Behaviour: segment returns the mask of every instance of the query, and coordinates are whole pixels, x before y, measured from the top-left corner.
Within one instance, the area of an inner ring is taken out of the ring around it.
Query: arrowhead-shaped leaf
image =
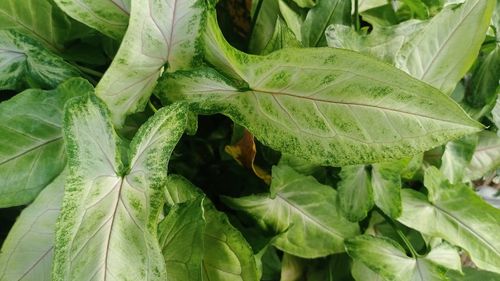
[[[239,198],[226,198],[226,202],[234,209],[241,210],[251,215],[263,228],[268,229],[280,234],[275,239],[273,243],[277,248],[297,256],[308,258],[314,258],[344,251],[343,244],[344,239],[354,236],[360,232],[357,224],[349,222],[340,212],[337,200],[337,192],[331,187],[320,184],[312,176],[304,176],[285,166],[278,166],[273,168],[273,177],[270,194],[255,195]]]
[[[2,247],[0,254],[0,280],[17,280],[50,281],[55,234],[56,222],[62,204],[66,174],[67,173],[63,172],[39,194],[35,201],[31,204],[23,211],[10,231]]]
[[[435,89],[386,64],[350,51],[330,48],[291,49],[275,52],[267,56],[253,56],[242,53],[234,49],[225,42],[214,19],[210,18],[205,40],[207,59],[220,70],[237,79],[244,80],[233,83],[210,68],[187,72],[179,72],[168,76],[159,87],[160,95],[169,100],[185,99],[195,104],[194,109],[208,113],[221,112],[245,127],[263,143],[275,149],[302,157],[311,162],[337,166],[381,161],[391,158],[400,158],[422,152],[454,138],[480,130],[481,125],[470,119],[456,103]]]
[[[87,98],[74,100],[66,106],[64,129],[70,171],[67,182],[62,213],[57,225],[56,252],[54,263],[54,280],[104,280],[108,279],[131,280],[164,280],[166,272],[163,257],[157,241],[157,224],[160,208],[164,202],[162,190],[167,181],[166,169],[170,155],[186,127],[187,119],[186,106],[178,104],[159,110],[146,124],[141,127],[131,143],[128,165],[123,164],[120,150],[121,144],[112,126],[106,106],[93,95]]]
[[[361,235],[346,241],[346,248],[348,253],[353,259],[361,261],[369,268],[381,276],[386,280],[403,281],[436,281],[449,280],[444,276],[447,270],[443,267],[438,265],[426,257],[421,257],[413,258],[407,256],[403,248],[394,241],[387,238],[370,236],[371,235]]]
[[[341,208],[348,219],[355,222],[360,221],[365,218],[374,205],[374,201],[373,190],[371,180],[371,175],[364,165],[359,165],[355,166],[346,166],[342,168],[340,175],[341,180],[338,186],[338,199]]]
[[[103,99],[109,107],[111,111],[113,123],[120,127],[125,119],[126,115],[137,112],[143,109],[165,65],[169,71],[190,67],[197,53],[198,39],[206,8],[203,0],[151,0],[147,1],[133,0],[132,5],[129,25],[118,52],[110,67],[96,88],[97,95]]]
[[[50,89],[54,88],[62,82],[72,77],[79,77],[80,73],[77,69],[59,57],[48,51],[41,44],[29,37],[23,34],[13,30],[0,30],[0,89],[21,90],[27,88],[41,88]]]
[[[93,90],[91,84],[81,79],[73,79],[62,84],[56,89],[51,91],[35,90],[27,90],[0,104],[0,117],[1,121],[0,132],[0,208],[26,204],[32,201],[43,188],[48,184],[63,170],[66,160],[62,136],[62,116],[64,106],[67,100],[77,96],[90,94]]]
[[[429,201],[420,193],[406,189],[402,192],[403,211],[398,221],[427,235],[440,237],[453,244],[459,246],[468,252],[473,262],[480,268],[500,273],[500,241],[497,236],[500,231],[500,210],[496,209],[485,202],[472,191],[468,186],[461,184],[452,185],[444,179],[443,175],[435,168],[431,167],[426,170],[424,182],[429,192]]]
[[[61,0],[54,0],[55,3],[67,14],[79,21],[115,39],[120,40],[123,36],[126,30],[128,22],[130,10],[130,0],[89,0],[85,1]]]

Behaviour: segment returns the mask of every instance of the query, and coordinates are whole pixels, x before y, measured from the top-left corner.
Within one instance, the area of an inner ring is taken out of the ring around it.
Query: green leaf
[[[352,237],[359,233],[358,225],[350,222],[340,214],[337,199],[337,192],[331,187],[318,183],[312,176],[304,176],[285,166],[273,167],[272,181],[270,193],[255,195],[239,198],[225,198],[230,207],[243,211],[253,216],[260,226],[280,234],[275,238],[273,245],[286,252],[303,258],[314,258],[344,251],[343,242],[345,238]]]
[[[204,253],[202,269],[204,281],[224,281],[229,280],[252,281],[259,280],[258,272],[254,255],[252,249],[241,233],[231,225],[227,217],[224,213],[217,211],[211,202],[207,200],[204,207],[205,213],[206,226],[204,236]]]
[[[165,186],[164,191],[167,205],[171,206],[193,200],[202,195],[201,191],[184,177],[179,175],[169,175],[167,184]]]
[[[167,280],[185,280],[202,281],[202,262],[204,253],[203,236],[205,226],[203,206],[203,197],[199,197],[198,199],[174,206],[159,226],[159,242],[165,259],[167,275]]]
[[[299,7],[304,8],[311,8],[315,6],[318,0],[293,0]],[[319,0],[320,3],[323,1]]]
[[[53,0],[66,14],[79,21],[114,39],[119,40],[122,38],[126,30],[128,22],[130,10],[130,0],[90,0],[84,1],[62,0]]]
[[[273,149],[301,157],[310,162],[336,166],[383,161],[387,159],[400,158],[422,152],[452,139],[481,130],[481,125],[469,118],[458,105],[449,98],[433,88],[384,63],[350,51],[330,48],[288,49],[265,56],[252,56],[237,51],[225,42],[215,20],[211,16],[205,37],[206,55],[208,61],[227,74],[244,82],[233,83],[211,69],[200,69],[188,72],[177,72],[165,78],[158,87],[158,94],[165,100],[187,100],[194,104],[194,111],[209,113],[223,113],[239,124],[245,127],[263,143]]]
[[[74,97],[87,94],[93,91],[92,86],[86,81],[82,79],[72,79],[62,84],[56,89],[51,91],[33,90],[27,90],[4,102],[0,103],[0,118],[2,122],[0,128],[0,208],[27,204],[33,200],[41,190],[47,186],[63,170],[66,160],[62,137],[62,112],[66,101]]]
[[[448,94],[452,92],[460,80],[467,72],[474,62],[485,36],[495,5],[495,0],[470,0],[459,6],[453,5],[447,6],[437,15],[431,19],[425,27],[406,43],[404,47],[398,54],[396,60],[396,66],[415,77],[428,83]]]
[[[444,179],[444,177],[436,168],[432,167],[427,169],[425,173],[424,184],[429,192],[429,202],[422,193],[406,189],[402,192],[403,211],[398,221],[427,235],[440,237],[453,244],[459,246],[467,251],[475,265],[482,269],[496,272],[500,272],[500,242],[497,238],[497,233],[500,233],[500,210],[496,209],[485,202],[472,191],[468,186],[461,184],[452,185]]]
[[[428,281],[437,280],[435,281],[449,280],[445,277],[446,269],[436,264],[427,257],[415,257],[417,258],[408,257],[402,247],[392,240],[382,237],[376,237],[368,235],[360,235],[345,242],[348,254],[355,260],[361,261],[366,266],[381,276],[386,280],[403,281]]]
[[[497,127],[497,134],[500,138],[500,92],[497,96],[497,99],[494,107],[491,112],[492,113],[492,117],[496,127]]]
[[[421,0],[402,0],[402,2],[408,6],[410,10],[416,17],[420,19],[424,19],[428,18],[429,15],[427,7]]]
[[[22,90],[26,88],[54,88],[62,82],[72,77],[79,77],[80,73],[77,69],[59,57],[50,52],[43,46],[35,40],[21,33],[11,30],[0,30],[0,90]]]
[[[0,280],[20,280],[47,281],[51,280],[51,272],[55,233],[56,220],[59,214],[62,203],[64,191],[64,182],[67,174],[63,172],[39,194],[35,201],[26,208],[23,211],[10,231],[2,247],[0,254]]]
[[[301,31],[301,26],[303,25],[304,19],[302,15],[302,11],[298,9],[294,9],[294,7],[290,5],[287,1],[283,0],[278,0],[279,9],[282,16],[288,27],[298,39],[302,38]]]
[[[301,43],[297,39],[291,30],[287,27],[285,22],[280,18],[278,18],[275,27],[275,31],[272,37],[266,46],[260,54],[265,55],[270,53],[281,49],[288,48],[301,47]]]
[[[396,218],[400,216],[402,210],[401,195],[401,174],[406,167],[406,161],[400,159],[399,161],[395,161],[373,164],[371,174],[371,185],[373,189],[374,199],[375,204],[386,214],[392,218]]]
[[[349,166],[343,167],[340,173],[341,180],[338,186],[338,196],[341,209],[348,219],[355,222],[360,221],[365,218],[374,205],[374,199],[372,185],[370,175],[364,165],[358,165],[356,166]]]
[[[451,271],[447,274],[450,279],[450,280],[457,281],[495,281],[500,280],[500,275],[492,272],[487,271],[483,271],[472,268],[464,268],[464,275],[462,275],[456,272],[452,271]]]
[[[457,183],[462,182],[463,178],[466,173],[466,169],[469,165],[473,156],[476,146],[478,142],[478,134],[473,134],[454,141],[452,141],[446,144],[445,150],[441,160],[441,165],[440,169],[444,176],[452,183]]]
[[[351,21],[351,5],[350,1],[334,0],[320,0],[316,6],[309,10],[301,28],[302,40],[303,45],[309,47],[326,46],[325,31],[330,24],[342,24],[349,25]]]
[[[257,1],[252,1],[252,5],[256,5],[260,8],[257,11],[256,9],[257,15],[252,18],[253,25],[252,32],[248,48],[249,52],[255,54],[260,54],[266,46],[273,36],[276,30],[275,25],[278,19],[279,11],[278,1],[276,0],[269,1],[263,0],[259,0]]]
[[[72,40],[76,35],[81,36],[81,32],[78,28],[78,25],[73,22],[50,0],[2,0],[0,3],[0,29],[14,29],[29,35],[34,38],[39,42],[43,44],[52,51],[56,51],[60,52],[68,41]],[[74,33],[80,31],[79,35]]]
[[[374,8],[386,5],[387,4],[387,0],[358,0],[358,8],[359,12],[361,12]],[[355,0],[352,0],[353,10],[354,8],[354,6]]]
[[[129,25],[119,50],[109,68],[96,88],[97,95],[104,100],[110,109],[113,122],[116,126],[121,127],[127,115],[143,110],[157,81],[165,66],[170,71],[190,67],[198,51],[197,43],[206,8],[201,0],[161,0],[147,1],[133,0]]]
[[[480,178],[490,171],[500,167],[500,136],[488,131],[484,131],[479,134],[479,141],[472,156],[470,163],[466,168],[465,173],[465,179],[470,180],[475,180]]]
[[[497,43],[496,47],[490,52],[482,57],[478,57],[477,67],[474,68],[470,82],[468,91],[467,100],[473,107],[482,107],[494,101],[500,91],[499,83],[500,71],[500,44]]]
[[[69,162],[69,175],[67,180],[62,212],[57,224],[56,247],[53,275],[54,280],[104,280],[112,278],[126,280],[164,280],[166,274],[164,261],[157,239],[157,228],[158,216],[164,201],[162,194],[164,186],[167,182],[166,169],[170,155],[183,132],[187,122],[186,106],[181,103],[161,109],[141,127],[131,143],[128,161],[122,160],[120,140],[114,131],[106,106],[93,95],[86,98],[74,99],[65,107],[64,132]]]

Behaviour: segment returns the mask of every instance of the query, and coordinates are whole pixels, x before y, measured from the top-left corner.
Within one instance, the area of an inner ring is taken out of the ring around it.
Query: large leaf
[[[80,76],[79,71],[74,67],[59,57],[48,51],[41,44],[29,37],[23,34],[13,30],[0,30],[0,90],[8,89],[13,90],[22,90],[26,88],[54,88],[62,82],[72,77],[76,77]]]
[[[77,26],[71,21],[67,17],[51,0],[2,0],[0,3],[0,29],[6,28],[19,30],[35,39],[39,42],[43,43],[46,47],[53,51],[61,51],[66,43],[74,37]]]
[[[138,112],[143,109],[164,67],[172,71],[188,67],[191,65],[197,52],[198,39],[206,8],[203,0],[151,0],[145,1],[133,0],[129,25],[119,50],[110,67],[96,88],[97,95],[103,99],[110,108],[113,122],[116,126],[121,126],[127,114]]]
[[[167,280],[183,280],[202,281],[202,269],[201,265],[203,260],[204,250],[203,240],[205,225],[203,205],[203,196],[198,199],[174,206],[169,212],[165,219],[159,224],[159,242],[165,259],[167,274]]]
[[[275,149],[301,157],[311,162],[332,165],[343,165],[376,162],[391,158],[400,158],[424,151],[462,135],[479,131],[481,125],[470,119],[456,103],[435,89],[384,63],[350,51],[330,48],[288,49],[265,56],[252,56],[237,51],[225,42],[215,20],[211,17],[205,38],[206,58],[219,69],[229,75],[244,82],[233,83],[212,69],[200,69],[189,72],[177,72],[165,78],[158,87],[160,96],[167,100],[187,100],[195,104],[194,109],[206,113],[221,112],[245,127],[263,143]]]
[[[33,90],[27,90],[0,104],[0,143],[0,208],[26,204],[32,201],[42,189],[50,183],[64,168],[66,160],[62,137],[62,112],[66,101],[74,97],[87,94],[93,91],[92,86],[82,79],[74,79],[60,85],[57,89],[51,91]]]
[[[326,1],[324,0],[320,0],[317,5],[310,10],[307,15],[301,28],[302,41],[303,45],[309,47],[326,46],[325,31],[330,24],[342,24],[349,25],[351,20],[351,1],[335,0]]]
[[[473,154],[470,163],[466,168],[465,173],[465,179],[471,180],[475,180],[480,178],[488,172],[500,167],[500,136],[488,131],[484,131],[479,134],[479,141]]]
[[[337,193],[333,188],[320,184],[312,176],[304,176],[285,166],[278,166],[273,168],[273,178],[270,193],[237,198],[227,198],[226,201],[232,208],[244,211],[251,215],[264,228],[281,234],[272,242],[276,247],[284,251],[300,257],[311,258],[319,257],[344,251],[343,242],[345,238],[352,237],[359,233],[359,226],[346,220],[339,211],[337,200]]]
[[[50,184],[39,195],[34,202],[23,211],[10,231],[2,247],[0,254],[0,280],[50,281],[55,233],[56,220],[59,214],[62,203],[64,191],[64,184],[66,177],[66,173],[64,172]]]
[[[437,281],[448,280],[445,276],[446,270],[427,257],[408,257],[402,247],[392,240],[386,238],[367,235],[361,235],[346,241],[346,248],[348,253],[353,259],[361,261],[369,268],[381,276],[386,280],[403,281]],[[433,254],[432,250],[428,255]]]
[[[66,13],[75,19],[115,39],[120,40],[123,36],[126,30],[128,22],[130,10],[130,0],[54,0],[55,3]]]
[[[185,105],[179,104],[159,110],[148,122],[141,127],[132,141],[129,153],[128,165],[122,163],[120,142],[111,124],[106,106],[93,95],[87,98],[74,100],[66,106],[64,131],[70,170],[67,182],[62,212],[57,225],[56,248],[54,263],[54,280],[105,280],[109,279],[130,280],[164,280],[166,274],[164,261],[157,239],[157,222],[163,201],[162,190],[167,181],[166,169],[170,155],[186,127],[187,117]]]
[[[403,214],[398,218],[400,222],[425,234],[442,238],[451,243],[459,246],[467,251],[475,265],[483,269],[500,273],[500,241],[497,236],[500,231],[500,210],[496,209],[485,202],[472,191],[468,186],[461,184],[452,185],[444,179],[444,177],[436,168],[432,167],[427,169],[425,173],[424,184],[429,192],[428,202],[423,194],[407,189],[402,192]]]
[[[348,219],[352,221],[360,221],[366,217],[368,213],[374,205],[374,199],[370,173],[365,167],[364,165],[358,165],[354,166],[347,166],[342,168],[340,175],[341,180],[338,186],[338,196],[341,208]]]
[[[169,175],[167,184],[165,186],[164,191],[167,205],[171,206],[193,200],[202,195],[202,192],[190,182],[185,178],[179,175]]]
[[[474,62],[485,36],[495,5],[495,0],[468,0],[464,4],[447,6],[437,15],[431,19],[425,27],[406,43],[404,47],[398,54],[396,60],[396,65],[413,76],[430,84],[446,93],[451,93],[459,81],[466,73]]]

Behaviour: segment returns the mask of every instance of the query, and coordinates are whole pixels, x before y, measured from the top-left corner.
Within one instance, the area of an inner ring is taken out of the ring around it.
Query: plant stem
[[[358,31],[360,30],[360,26],[359,11],[359,5],[358,0],[355,0],[354,14],[355,18],[355,30]]]
[[[398,235],[403,241],[409,250],[413,258],[416,258],[421,257],[413,247],[411,243],[406,236],[397,226],[393,219],[386,215],[384,212],[377,208],[375,208],[375,209],[391,226],[396,232]]]
[[[81,66],[77,64],[72,64],[76,67],[83,72],[87,74],[91,75],[95,77],[102,77],[104,74],[100,72],[94,70],[83,66]]]
[[[158,110],[152,103],[150,99],[148,102],[148,105],[153,112],[156,113]]]

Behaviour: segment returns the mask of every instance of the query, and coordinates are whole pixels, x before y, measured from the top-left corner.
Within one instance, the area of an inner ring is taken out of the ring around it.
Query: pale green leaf
[[[283,255],[281,263],[281,274],[280,281],[299,281],[304,279],[306,268],[306,260],[292,255],[285,252]]]
[[[252,56],[237,51],[225,42],[214,18],[210,16],[205,36],[206,58],[221,71],[244,82],[232,83],[212,69],[200,69],[189,72],[180,72],[167,76],[158,88],[158,94],[167,100],[187,100],[193,103],[196,111],[212,113],[219,112],[227,115],[237,123],[245,127],[263,143],[274,149],[301,157],[310,162],[335,166],[382,161],[386,159],[399,158],[416,154],[463,135],[479,131],[482,125],[470,119],[456,103],[435,89],[386,64],[351,51],[330,48],[288,49],[265,56]]]
[[[277,21],[279,13],[279,8],[277,0],[260,0],[258,1],[252,1],[252,4],[259,8],[257,16],[252,19],[254,23],[251,36],[250,37],[248,49],[250,53],[256,54],[260,54],[266,46],[273,36],[276,29],[275,24]]]
[[[198,199],[174,206],[165,218],[159,225],[159,242],[165,259],[167,274],[167,280],[177,280],[202,281],[202,268],[201,266],[203,258],[203,237],[205,226],[203,206],[203,196]]]
[[[123,36],[126,30],[128,22],[130,10],[130,0],[54,0],[55,3],[66,13],[75,19],[119,41]]]
[[[479,141],[473,154],[470,163],[466,168],[465,173],[465,179],[470,180],[475,180],[480,178],[488,172],[500,167],[500,136],[488,131],[484,131],[479,134]]]
[[[441,165],[440,169],[444,176],[452,183],[457,183],[462,182],[463,178],[466,173],[466,169],[469,165],[473,156],[476,146],[478,142],[478,137],[478,134],[469,135],[457,140],[446,143],[445,150],[441,159]]]
[[[351,5],[350,1],[338,0],[320,0],[316,6],[309,10],[301,28],[302,40],[303,45],[309,47],[326,46],[325,31],[330,24],[342,24],[349,25],[351,21]]]
[[[358,0],[358,11],[361,12],[374,8],[386,5],[387,4],[387,0]],[[353,9],[352,13],[354,13],[354,8],[355,0],[352,0],[352,3]]]
[[[500,138],[500,92],[497,96],[496,103],[491,113],[492,113],[492,117],[495,124],[497,128],[497,134]]]
[[[197,53],[197,43],[206,8],[203,0],[150,0],[146,1],[132,0],[132,4],[129,26],[117,54],[111,65],[96,88],[96,93],[110,108],[113,122],[116,126],[121,127],[127,115],[135,112],[142,111],[164,67],[170,71],[190,67]]]
[[[374,198],[371,180],[371,176],[364,165],[359,165],[355,166],[346,166],[341,169],[340,176],[341,180],[338,185],[338,201],[339,199],[341,209],[348,219],[352,221],[360,221],[365,218],[374,205]]]
[[[413,258],[407,256],[403,248],[392,240],[386,238],[367,235],[360,235],[345,242],[348,254],[354,259],[362,262],[369,268],[381,276],[386,280],[403,281],[437,281],[448,280],[445,276],[446,270],[426,257],[421,257]]]
[[[435,168],[431,167],[426,170],[424,184],[429,192],[429,202],[422,193],[406,189],[402,192],[403,211],[398,221],[427,235],[440,237],[453,244],[459,246],[467,251],[475,265],[480,268],[500,273],[500,241],[497,236],[500,231],[500,210],[494,208],[477,196],[468,186],[461,184],[452,185],[445,180],[443,175]]]
[[[402,208],[401,197],[401,174],[406,167],[406,161],[402,160],[389,162],[377,163],[372,166],[371,179],[371,183],[373,190],[375,204],[386,214],[393,218],[396,218],[400,216]]]
[[[432,251],[431,251],[426,255],[426,259],[431,261],[438,265],[460,272],[462,272],[462,265],[461,258],[457,249],[446,242],[441,241],[436,243],[431,243],[431,247]]]
[[[368,267],[365,264],[358,260],[354,260],[352,264],[351,273],[353,277],[356,281],[364,281],[368,280],[373,281],[385,281],[385,279],[383,278]]]
[[[167,183],[165,186],[164,191],[166,200],[166,204],[170,206],[182,203],[193,200],[200,196],[202,193],[198,188],[185,178],[179,175],[169,175]]]
[[[241,233],[231,225],[227,217],[224,213],[217,211],[210,201],[206,200],[204,205],[206,225],[204,236],[204,254],[202,268],[204,281],[252,281],[259,280],[258,272],[254,255],[252,249]]]
[[[311,258],[319,257],[344,251],[343,242],[345,238],[352,237],[359,233],[358,225],[350,222],[341,215],[337,198],[337,192],[331,187],[318,183],[312,176],[304,176],[285,166],[278,166],[273,168],[272,180],[270,193],[255,195],[239,198],[226,198],[226,202],[234,209],[241,210],[251,215],[261,227],[281,234],[273,240],[273,245],[284,251],[300,257]]]
[[[67,181],[62,213],[57,225],[56,248],[54,263],[54,280],[104,280],[108,279],[129,280],[164,280],[166,272],[163,257],[157,241],[157,223],[160,209],[164,202],[162,190],[167,181],[166,169],[170,155],[183,132],[187,121],[186,106],[179,104],[161,109],[139,129],[130,146],[128,161],[123,162],[120,150],[121,142],[114,131],[106,106],[93,95],[85,99],[74,99],[65,108],[64,131],[70,171]]]
[[[306,8],[311,8],[315,6],[317,1],[321,2],[323,0],[293,0],[299,7]]]
[[[271,53],[271,52],[286,48],[301,47],[301,43],[297,39],[291,30],[287,27],[285,22],[279,17],[275,25],[275,29],[274,33],[272,37],[266,46],[262,51],[261,54],[264,55]]]
[[[50,0],[2,0],[0,3],[0,29],[14,29],[29,35],[44,45],[52,51],[61,51],[66,43],[72,39],[76,35],[81,36],[81,33],[75,34],[79,27],[73,22]]]
[[[438,14],[430,20],[424,28],[408,41],[398,54],[396,60],[396,66],[417,78],[424,81],[448,94],[452,92],[456,85],[467,72],[474,62],[485,36],[495,5],[495,0],[470,0],[458,6],[454,5],[447,6]]]
[[[62,82],[72,77],[79,77],[80,73],[77,69],[59,57],[50,52],[42,45],[35,40],[23,34],[13,30],[0,30],[0,90],[10,89],[11,90],[22,90],[28,88],[42,88],[49,89],[54,88]]]
[[[55,178],[64,168],[66,159],[62,137],[62,121],[63,109],[66,101],[74,97],[87,94],[93,91],[92,86],[83,79],[73,79],[62,84],[57,89],[50,91],[34,90],[27,90],[6,101],[0,103],[0,117],[1,121],[0,132],[0,208],[27,204],[33,200],[41,190]]]
[[[64,193],[64,184],[67,174],[63,172],[39,194],[35,201],[26,208],[23,211],[10,231],[2,247],[0,254],[0,280],[51,281],[51,272],[55,233],[56,221],[59,215]]]
[[[284,0],[277,0],[280,12],[289,29],[292,31],[296,38],[300,40],[302,38],[301,29],[302,24],[303,26],[304,19],[301,14],[299,10],[294,9]]]

